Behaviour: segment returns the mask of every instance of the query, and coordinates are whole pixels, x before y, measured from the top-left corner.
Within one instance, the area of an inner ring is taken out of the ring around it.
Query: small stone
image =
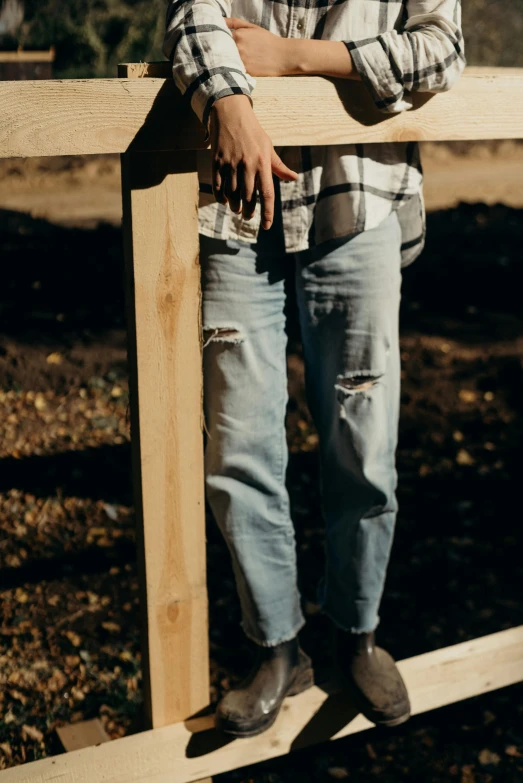
[[[472,403],[476,401],[477,395],[475,391],[471,390],[462,389],[459,393],[460,400],[466,403]]]
[[[22,590],[21,588],[17,588],[16,592],[15,593],[15,597],[17,602],[23,604],[27,603],[29,601],[29,597],[27,593]]]
[[[39,393],[38,393],[35,398],[34,402],[34,406],[38,411],[42,411],[46,409],[47,407],[47,402],[43,394]]]
[[[21,731],[23,740],[25,741],[29,738],[37,742],[42,742],[44,736],[42,732],[33,726],[29,726],[24,724]]]
[[[118,521],[118,511],[115,506],[109,504],[105,504],[103,508],[106,514],[111,521]]]
[[[349,778],[349,773],[347,769],[342,767],[331,767],[327,769],[328,775],[333,778],[338,780],[345,779]]]
[[[108,621],[102,623],[102,627],[109,632],[120,633],[121,629],[120,625],[116,623]]]
[[[65,631],[64,634],[69,640],[74,647],[78,647],[81,645],[82,641],[81,637],[76,633],[72,631]]]
[[[484,749],[478,754],[478,759],[481,765],[498,765],[501,759],[497,753],[493,752],[488,749]]]
[[[456,461],[459,465],[466,466],[470,466],[475,464],[474,458],[464,449],[460,449],[456,457]]]
[[[462,774],[461,779],[461,783],[475,783],[476,777],[475,779],[474,766],[472,765],[464,765],[461,770]]]

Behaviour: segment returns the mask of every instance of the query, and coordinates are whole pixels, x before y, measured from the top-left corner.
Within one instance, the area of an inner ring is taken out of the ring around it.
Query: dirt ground
[[[122,213],[121,200],[119,155],[0,161],[0,209],[20,211],[59,225],[89,228],[95,227],[101,222],[120,226]],[[431,211],[453,207],[462,202],[493,204],[500,203],[517,208],[523,207],[523,144],[508,140],[504,141],[471,144],[460,142],[450,144],[426,143],[421,146],[426,179],[425,194],[427,209]]]
[[[60,751],[54,729],[64,723],[100,716],[112,738],[127,733],[141,708],[141,676],[130,460],[118,158],[4,162],[0,166],[0,460],[0,769]],[[493,145],[427,145],[424,154],[430,237],[423,257],[405,272],[402,317],[402,417],[398,457],[400,514],[382,613],[379,641],[399,659],[521,624],[523,571],[519,478],[523,437],[523,263],[523,147],[509,141]],[[386,733],[376,730],[216,778],[223,783],[308,783],[338,780],[425,783],[520,783],[523,779],[523,684],[414,718],[408,724]],[[315,602],[315,586],[323,564],[323,535],[318,495],[317,437],[305,404],[299,334],[292,293],[289,287],[289,389],[288,436],[291,454],[288,478],[297,535],[300,581],[308,623],[301,637],[321,676],[329,666],[328,627]],[[238,608],[228,556],[211,519],[208,528],[212,696],[215,701],[246,669],[249,653],[238,628]]]

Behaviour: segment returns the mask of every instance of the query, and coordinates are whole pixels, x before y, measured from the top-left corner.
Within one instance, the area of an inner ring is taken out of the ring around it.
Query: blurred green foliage
[[[21,45],[26,48],[44,48],[53,45],[57,50],[56,76],[67,77],[115,76],[118,62],[162,59],[161,49],[167,0],[24,0],[8,0],[25,6],[25,20],[15,33],[10,35],[0,33],[0,48],[9,48]],[[464,27],[467,46],[467,57],[470,64],[523,67],[523,0],[463,0]]]
[[[167,0],[25,0],[25,18],[16,35],[0,35],[0,48],[12,48],[20,45],[25,48],[47,48],[54,45],[57,54],[55,75],[65,78],[116,76],[117,63],[127,61],[146,61],[164,59],[161,50],[164,31]]]
[[[463,10],[463,26],[465,37],[467,59],[470,65],[484,65],[508,67],[523,67],[523,48],[521,44],[523,37],[523,0],[462,0]]]

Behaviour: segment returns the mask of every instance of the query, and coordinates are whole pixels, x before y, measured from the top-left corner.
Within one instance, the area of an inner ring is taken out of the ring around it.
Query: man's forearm
[[[353,65],[352,58],[344,42],[326,40],[304,39],[285,39],[289,63],[289,75],[321,75],[340,78],[360,79],[359,75]]]
[[[358,79],[359,75],[353,64],[352,57],[345,43],[337,41],[309,39],[284,38],[250,22],[236,18],[227,18],[226,23],[231,31],[243,63],[248,73],[253,76],[322,75],[338,78],[347,78]]]
[[[235,43],[223,17],[223,8],[231,8],[231,0],[170,0],[167,21],[167,27],[163,49],[165,56],[171,61],[174,80],[180,92],[190,99],[192,108],[207,129],[210,111],[217,97],[240,94],[250,96],[255,82],[247,75]]]

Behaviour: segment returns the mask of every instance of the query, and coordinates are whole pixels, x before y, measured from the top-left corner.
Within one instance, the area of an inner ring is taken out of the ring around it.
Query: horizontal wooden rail
[[[320,742],[339,738],[371,728],[371,724],[347,704],[346,700],[317,686],[298,696],[287,700],[274,727],[264,734],[251,739],[226,742],[212,728],[213,717],[196,719],[131,736],[98,746],[35,762],[0,773],[0,783],[91,783],[97,781],[115,783],[186,783],[282,755],[290,751]],[[401,662],[399,666],[408,686],[414,715],[522,681],[523,677],[523,625],[484,637],[417,656]]]
[[[391,117],[376,110],[363,86],[354,82],[314,77],[258,78],[254,97],[256,113],[275,145],[334,144],[362,142],[429,141],[523,138],[523,69],[497,69],[469,68],[452,91],[438,95],[415,95],[415,110]],[[165,63],[151,67],[142,64],[120,68],[126,79],[11,82],[0,83],[0,105],[2,109],[0,128],[0,157],[24,157],[126,152],[129,148],[148,150],[200,149],[204,146],[203,129],[175,88]]]
[[[21,49],[14,51],[0,51],[0,63],[22,63],[33,62],[37,63],[46,62],[54,62],[56,54],[54,48],[43,51],[26,51]]]

